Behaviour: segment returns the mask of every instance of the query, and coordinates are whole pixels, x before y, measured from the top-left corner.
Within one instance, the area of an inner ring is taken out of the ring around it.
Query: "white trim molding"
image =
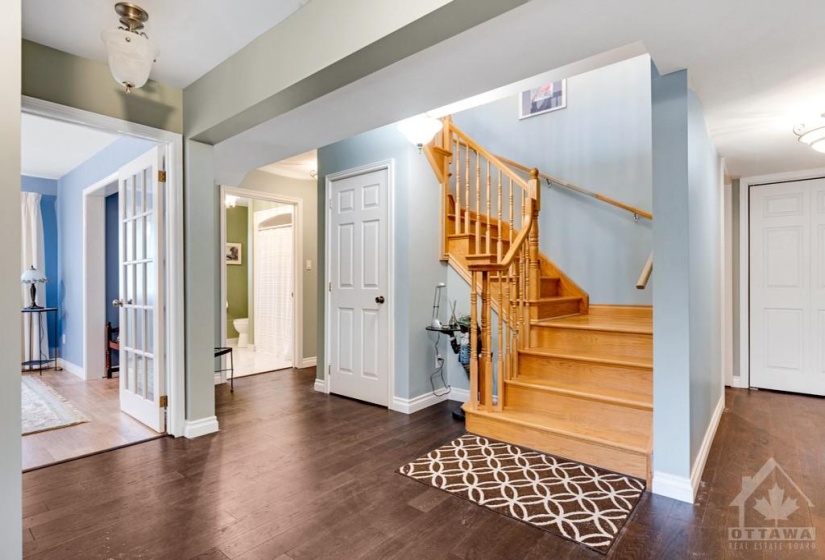
[[[412,414],[429,407],[448,400],[448,395],[437,396],[430,393],[409,399],[405,399],[395,396],[388,409],[406,414]]]
[[[307,368],[316,367],[317,363],[317,357],[313,356],[314,357],[303,358],[301,362],[300,367],[302,369]]]
[[[217,416],[212,416],[196,420],[187,420],[184,426],[183,435],[185,438],[192,439],[220,431]]]
[[[652,493],[688,503],[694,503],[701,479],[713,441],[725,407],[724,392],[718,402],[696,458],[692,466],[690,478],[657,471],[653,473]]]
[[[84,368],[77,365],[62,358],[61,357],[58,361],[59,366],[70,373],[86,381],[86,374]]]
[[[468,402],[470,397],[468,389],[452,387],[450,392],[448,396],[449,400],[463,403]]]
[[[326,381],[324,379],[320,379],[316,378],[314,384],[314,389],[315,391],[327,394],[328,392]]]

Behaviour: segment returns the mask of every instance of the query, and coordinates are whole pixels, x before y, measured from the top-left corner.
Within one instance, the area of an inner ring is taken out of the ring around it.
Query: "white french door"
[[[120,295],[116,302],[120,308],[120,402],[122,410],[158,432],[165,432],[165,379],[163,361],[164,356],[161,314],[163,310],[162,257],[164,183],[158,180],[161,169],[159,150],[155,148],[119,170],[119,261]]]
[[[825,395],[825,178],[795,182],[756,186],[750,189],[750,250],[751,338],[750,342],[751,386],[792,392]]]
[[[390,172],[388,167],[339,179],[330,179],[329,190],[331,204],[328,245],[330,283],[330,369],[329,390],[333,393],[385,406],[389,405],[389,378],[391,374],[388,349],[390,344],[389,313],[386,302],[389,285],[389,218]]]

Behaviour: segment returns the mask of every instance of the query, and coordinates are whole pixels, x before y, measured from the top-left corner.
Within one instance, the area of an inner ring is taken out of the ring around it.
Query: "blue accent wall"
[[[21,191],[41,194],[41,210],[43,226],[45,261],[45,274],[49,281],[46,285],[46,307],[58,307],[58,255],[59,237],[57,223],[57,180],[26,176],[21,176]],[[54,332],[55,322],[57,318],[54,313],[49,313],[48,318],[49,337]],[[49,339],[50,347],[55,347],[58,341]]]
[[[111,302],[119,297],[118,246],[119,226],[118,219],[119,195],[116,193],[106,197],[105,203],[105,296],[106,320],[111,323],[113,327],[119,327],[119,310],[112,306]]]
[[[59,279],[61,356],[69,362],[78,366],[83,367],[83,332],[82,285],[83,281],[82,258],[83,246],[82,223],[82,190],[116,172],[119,168],[135,159],[156,145],[152,142],[123,136],[58,180],[58,222],[60,231],[59,246]],[[97,372],[88,372],[90,377],[94,377]]]

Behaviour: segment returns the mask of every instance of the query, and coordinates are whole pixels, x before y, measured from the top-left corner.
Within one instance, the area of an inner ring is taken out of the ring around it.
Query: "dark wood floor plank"
[[[27,559],[166,558],[300,560],[320,558],[422,559],[596,559],[600,554],[399,475],[396,468],[462,434],[463,426],[453,420],[446,402],[410,416],[313,391],[314,371],[279,372],[237,380],[234,396],[224,387],[216,388],[220,433],[193,440],[167,438],[24,474],[24,548]],[[738,551],[730,549],[726,529],[738,523],[737,510],[729,506],[740,490],[743,476],[753,476],[767,459],[774,456],[816,504],[825,504],[823,477],[825,421],[823,400],[775,393],[728,390],[726,410],[709,456],[695,506],[646,493],[607,558],[816,558],[816,552]],[[815,508],[799,513],[799,518],[817,527],[820,551],[825,544],[825,517]]]

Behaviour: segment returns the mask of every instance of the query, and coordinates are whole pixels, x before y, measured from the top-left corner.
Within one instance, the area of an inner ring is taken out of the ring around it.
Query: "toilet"
[[[248,318],[239,318],[234,320],[233,319],[233,324],[239,335],[237,347],[240,348],[247,348],[248,344],[248,328],[249,322]]]

